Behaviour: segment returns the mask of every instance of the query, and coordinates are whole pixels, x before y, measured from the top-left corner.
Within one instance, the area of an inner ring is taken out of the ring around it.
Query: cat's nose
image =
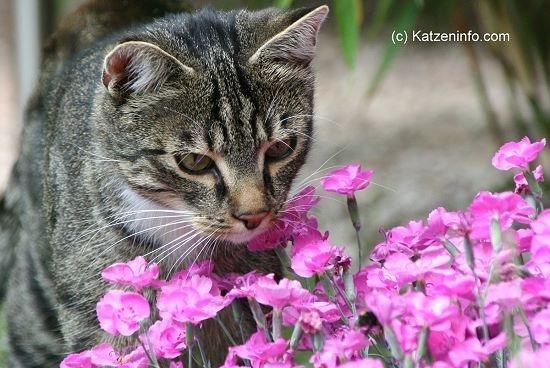
[[[252,230],[256,228],[260,225],[264,218],[268,216],[270,212],[266,211],[265,211],[260,213],[248,214],[247,213],[243,214],[235,215],[235,217],[242,221],[247,229]]]

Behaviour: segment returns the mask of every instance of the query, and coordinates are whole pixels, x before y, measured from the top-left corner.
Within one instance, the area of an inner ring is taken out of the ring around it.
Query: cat
[[[245,272],[255,269],[280,275],[281,267],[274,252],[248,252],[246,241],[268,229],[282,209],[293,181],[308,155],[313,132],[314,76],[312,65],[319,28],[327,16],[328,7],[225,12],[208,9],[194,12],[178,12],[189,8],[177,1],[117,1],[95,0],[84,5],[64,23],[46,48],[41,80],[27,110],[21,145],[21,151],[1,205],[0,226],[0,295],[4,294],[9,367],[54,367],[67,353],[91,347],[99,341],[110,341],[120,347],[123,342],[110,338],[98,328],[94,305],[107,288],[99,273],[106,266],[142,255],[159,263],[164,277],[200,259],[213,259],[216,273]],[[221,364],[227,351],[227,340],[214,324],[205,323],[204,331],[208,358],[215,367]],[[243,329],[252,333],[252,319],[248,315]],[[228,320],[232,332],[238,328]]]

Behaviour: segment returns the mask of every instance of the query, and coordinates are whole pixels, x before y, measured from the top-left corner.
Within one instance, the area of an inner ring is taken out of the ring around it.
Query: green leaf
[[[368,92],[368,96],[371,97],[375,92],[397,53],[398,50],[402,45],[398,43],[394,44],[390,38],[383,52],[382,59],[378,66],[370,85]],[[400,9],[393,30],[400,32],[406,31],[409,35],[409,42],[412,38],[412,34],[410,32],[420,12],[420,9],[415,1],[404,2],[404,7]]]
[[[359,32],[358,9],[356,0],[336,0],[333,4],[333,8],[338,27],[339,34],[343,55],[348,67],[353,68],[355,67],[356,58],[358,49]]]
[[[309,361],[312,355],[312,352],[308,351],[296,351],[294,358],[296,364],[303,365],[308,368],[313,366]]]
[[[292,5],[293,1],[294,0],[276,0],[275,5],[276,7],[283,8],[288,8]]]
[[[378,34],[382,28],[386,24],[389,12],[390,9],[394,2],[394,0],[380,0],[376,5],[375,10],[374,8],[372,19],[367,31],[367,39],[371,40],[375,38]]]

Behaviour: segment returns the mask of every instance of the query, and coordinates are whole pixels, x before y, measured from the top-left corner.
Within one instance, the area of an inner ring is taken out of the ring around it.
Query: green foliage
[[[373,78],[370,84],[368,92],[369,96],[373,95],[396,55],[398,49],[402,46],[399,43],[395,44],[391,42],[387,42],[380,62],[377,68]],[[395,30],[400,32],[405,31],[410,33],[412,27],[416,20],[419,13],[420,9],[416,2],[409,1],[402,8],[398,9],[398,14],[396,18],[394,29]],[[381,10],[380,16],[385,17],[387,13],[387,10]],[[377,21],[381,24],[384,20]],[[385,1],[389,3],[392,1]]]
[[[358,2],[355,0],[338,0],[333,2],[332,6],[338,26],[342,50],[344,58],[348,66],[352,68],[355,66],[356,58],[358,49],[359,33],[360,28],[359,25],[359,21]]]
[[[294,0],[276,0],[276,6],[282,8],[288,8],[292,5],[293,1]]]

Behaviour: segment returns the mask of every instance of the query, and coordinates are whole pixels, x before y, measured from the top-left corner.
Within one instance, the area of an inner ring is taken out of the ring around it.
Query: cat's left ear
[[[255,63],[263,59],[274,61],[284,61],[305,64],[309,64],[314,58],[318,32],[321,26],[328,14],[329,10],[328,6],[324,5],[303,14],[305,9],[300,9],[292,11],[284,15],[285,18],[292,18],[296,14],[301,15],[299,19],[295,20],[283,30],[276,34],[264,43],[249,59],[249,63]]]
[[[102,75],[102,82],[105,87],[111,96],[118,99],[124,98],[134,93],[138,94],[157,91],[173,76],[179,73],[185,73],[189,75],[193,73],[193,69],[183,64],[177,59],[156,45],[147,42],[137,41],[127,41],[118,45],[105,57]]]

